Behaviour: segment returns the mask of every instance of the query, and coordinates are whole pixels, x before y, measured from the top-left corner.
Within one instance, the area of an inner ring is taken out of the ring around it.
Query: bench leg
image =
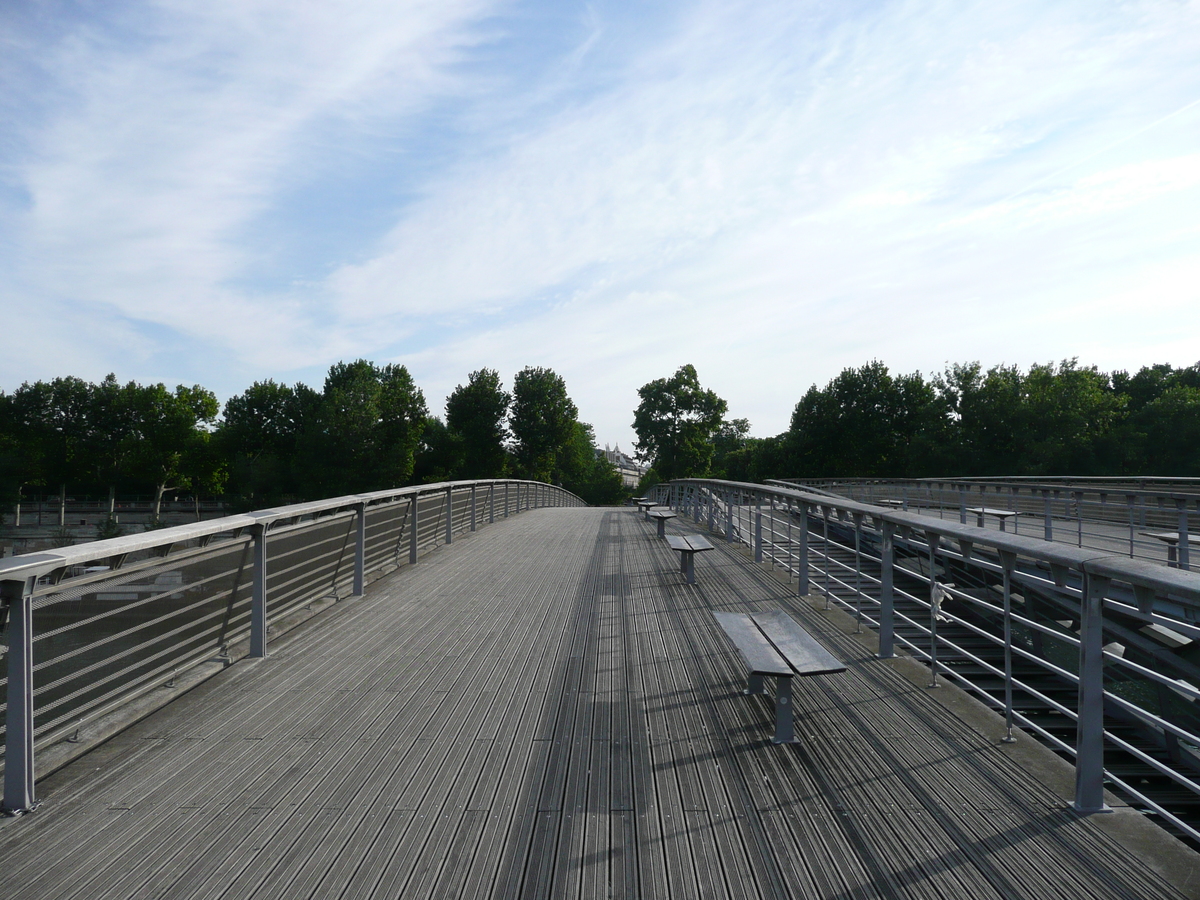
[[[767,694],[764,682],[763,674],[751,673],[749,677],[748,686],[744,693],[750,695]]]
[[[685,553],[685,560],[686,582],[689,584],[695,584],[694,559],[695,555],[694,551],[689,553]]]
[[[791,688],[792,680],[791,676],[776,676],[776,717],[774,743],[788,743],[794,740]]]
[[[665,537],[665,519],[659,518],[657,521],[657,535],[660,539]]]

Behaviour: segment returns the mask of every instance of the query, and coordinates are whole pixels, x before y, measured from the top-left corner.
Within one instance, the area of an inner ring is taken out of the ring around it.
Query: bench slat
[[[846,671],[846,667],[786,613],[778,610],[751,614],[753,620],[800,676]]]
[[[713,615],[742,657],[748,670],[753,673],[786,676],[792,675],[792,670],[787,663],[762,635],[748,616],[738,613],[713,611]]]

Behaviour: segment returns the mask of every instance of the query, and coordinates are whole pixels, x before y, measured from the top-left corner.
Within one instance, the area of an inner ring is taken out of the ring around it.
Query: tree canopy
[[[701,388],[695,367],[689,364],[680,367],[670,378],[662,378],[643,385],[638,391],[640,402],[635,412],[633,427],[637,435],[637,453],[640,459],[650,462],[657,476],[664,480],[682,477],[702,476],[708,474],[715,450],[714,440],[722,431],[727,404],[712,391]]]

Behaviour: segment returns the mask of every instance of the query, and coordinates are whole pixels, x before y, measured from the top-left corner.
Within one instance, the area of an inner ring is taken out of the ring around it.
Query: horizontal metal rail
[[[236,515],[0,560],[0,629],[7,623],[7,644],[0,660],[0,694],[4,699],[4,812],[19,814],[36,806],[34,754],[61,740],[80,740],[80,730],[138,697],[175,682],[181,674],[209,662],[227,666],[240,657],[265,657],[271,631],[320,606],[363,594],[367,576],[416,563],[419,555],[483,524],[536,507],[585,505],[580,498],[558,487],[537,482],[504,479],[432,484],[347,496]]]
[[[1180,746],[1200,747],[1198,730],[1145,707],[1119,691],[1128,678],[1191,701],[1200,698],[1200,688],[1105,648],[1106,612],[1175,631],[1185,638],[1200,633],[1200,575],[1186,570],[1186,556],[1173,567],[1117,553],[1070,546],[1005,530],[937,517],[894,503],[868,503],[835,495],[826,480],[818,493],[793,486],[748,484],[708,479],[682,479],[658,487],[657,498],[751,548],[756,559],[785,567],[795,579],[800,596],[816,591],[880,632],[880,657],[891,657],[898,642],[930,666],[932,686],[942,674],[1004,713],[1009,740],[1015,725],[1027,728],[1076,761],[1076,809],[1085,813],[1105,810],[1103,791],[1106,780],[1198,842],[1200,831],[1138,789],[1104,770],[1105,745],[1124,752],[1187,791],[1200,794],[1196,773],[1180,763],[1166,764],[1104,726],[1106,709]],[[1072,606],[1079,627],[1059,630],[1012,610],[1015,585]],[[1013,706],[1014,689],[1074,723],[1075,743],[1064,741]],[[1075,704],[1064,703],[1013,673],[1013,658],[1028,662],[1074,691]],[[986,584],[1001,581],[1000,598],[983,599],[947,583],[949,565],[977,572]],[[939,649],[1004,682],[1004,702],[937,657]],[[1078,662],[1074,671],[1014,642],[1014,628],[1059,643],[1058,656]],[[1003,651],[1003,667],[939,634],[939,622]],[[1002,624],[1002,634],[987,630],[966,618],[967,607]],[[895,584],[898,577],[927,587],[929,596],[920,596]],[[857,483],[857,491],[896,490],[897,483]],[[918,610],[917,619],[896,610],[897,599]],[[947,601],[962,605],[963,613],[945,608]],[[929,498],[930,483],[914,483]],[[1048,491],[1054,487],[1018,485]]]

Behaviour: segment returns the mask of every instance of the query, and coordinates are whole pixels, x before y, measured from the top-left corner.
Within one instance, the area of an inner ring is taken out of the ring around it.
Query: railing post
[[[252,658],[265,658],[267,654],[266,637],[267,573],[267,523],[260,523],[252,526],[254,560],[253,567],[252,597],[250,623],[251,629],[248,656]]]
[[[931,679],[929,687],[934,688],[939,686],[937,679],[937,618],[940,611],[940,605],[944,595],[944,588],[938,583],[935,570],[938,547],[940,542],[940,536],[931,532],[927,532],[930,568],[929,580],[930,586],[930,645]]]
[[[856,610],[856,634],[862,632],[862,598],[863,594],[861,580],[861,545],[863,513],[856,511],[852,513],[855,526],[855,588]]]
[[[510,483],[506,482],[504,486],[505,487],[504,496],[504,518],[509,517],[509,495]]]
[[[1050,491],[1044,488],[1042,492],[1044,504],[1044,539],[1048,542],[1053,541],[1052,509],[1051,506]]]
[[[1109,583],[1108,579],[1093,575],[1085,570],[1083,574],[1083,593],[1081,607],[1078,709],[1076,752],[1076,789],[1074,807],[1080,814],[1107,811],[1103,795],[1104,708],[1103,689],[1103,599]]]
[[[801,502],[800,506],[802,521],[800,526],[797,569],[797,586],[798,596],[803,597],[807,596],[810,590],[809,581],[809,554],[808,505]]]
[[[960,485],[958,490],[959,492],[959,502],[960,524],[966,524],[966,508],[965,504],[966,490],[965,486]]]
[[[489,486],[489,525],[495,522],[495,490],[496,486],[493,481]]]
[[[1182,499],[1176,499],[1178,514],[1178,567],[1185,571],[1190,569],[1189,548],[1189,526],[1186,507],[1186,501]]]
[[[761,498],[759,498],[755,514],[754,554],[755,562],[760,563],[763,561],[763,519]]]
[[[32,599],[36,578],[0,582],[0,601],[7,613],[7,651],[8,667],[4,794],[0,809],[11,815],[19,815],[36,809],[35,778],[33,697]]]
[[[1006,735],[1001,741],[1005,743],[1015,743],[1013,735],[1012,659],[1011,584],[1011,577],[1016,563],[1016,554],[1006,550],[998,550],[1003,572],[1004,658]]]
[[[716,497],[714,491],[710,488],[708,491],[707,506],[708,504],[708,527],[710,532],[715,531],[716,523]]]
[[[365,564],[366,542],[366,502],[357,504],[356,519],[355,554],[353,580],[353,597],[362,597],[365,593]]]
[[[725,491],[726,511],[726,542],[731,544],[734,540],[733,517],[732,491]]]
[[[418,530],[418,517],[419,497],[419,493],[413,493],[411,501],[411,509],[409,517],[410,525],[410,531],[409,564],[417,564],[419,543]]]
[[[448,545],[452,543],[453,539],[453,488],[447,488],[445,504],[446,508],[446,516],[445,543]]]
[[[880,597],[879,658],[890,658],[894,656],[894,597],[893,578],[894,556],[894,525],[886,521],[882,523]]]
[[[476,485],[472,484],[470,496],[470,531],[474,533],[477,529],[477,506]]]

